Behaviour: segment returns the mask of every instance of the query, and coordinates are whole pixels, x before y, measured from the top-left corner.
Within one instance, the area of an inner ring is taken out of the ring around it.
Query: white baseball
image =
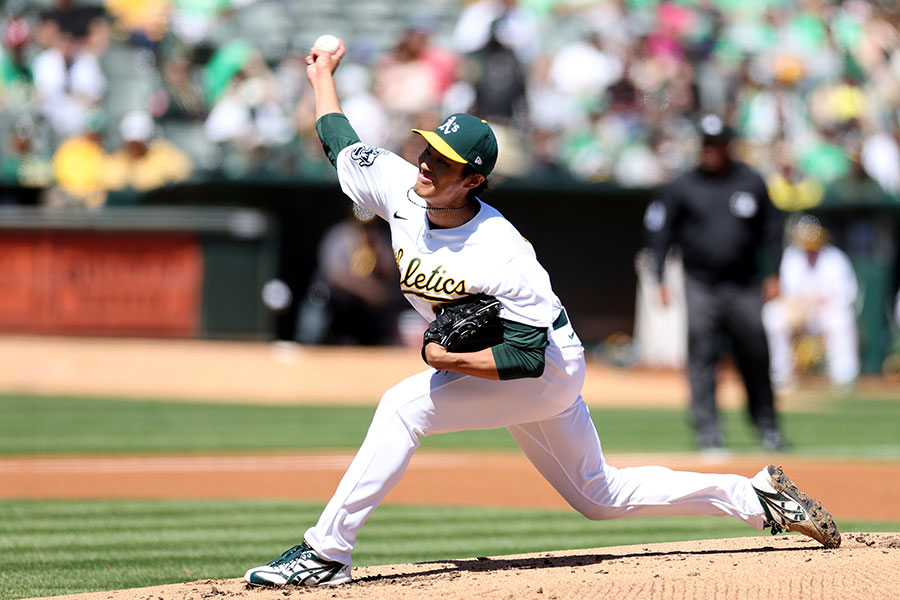
[[[340,41],[336,36],[329,34],[325,34],[318,37],[313,44],[313,48],[329,53],[333,53],[337,51],[339,47]]]

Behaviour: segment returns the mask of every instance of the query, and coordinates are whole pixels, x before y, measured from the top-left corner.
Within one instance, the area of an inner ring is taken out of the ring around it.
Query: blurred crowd
[[[442,114],[468,110],[490,120],[502,144],[497,176],[608,181],[631,187],[657,186],[692,163],[699,145],[695,124],[699,115],[714,111],[738,131],[739,155],[766,175],[774,203],[782,209],[799,210],[819,205],[832,185],[847,178],[865,179],[894,198],[900,191],[900,5],[890,0],[481,0],[468,2],[427,1],[406,17],[388,44],[341,32],[350,50],[337,75],[343,106],[362,139],[414,158],[419,150],[409,128],[433,128]],[[142,192],[194,177],[303,179],[332,176],[318,143],[304,61],[312,36],[299,33],[280,46],[262,46],[241,33],[242,16],[249,11],[271,16],[259,26],[281,32],[290,27],[276,18],[291,11],[292,0],[109,0],[92,2],[7,0],[3,5],[0,69],[0,120],[3,183],[43,189],[46,203],[102,205],[116,192]],[[367,15],[346,12],[347,27]]]

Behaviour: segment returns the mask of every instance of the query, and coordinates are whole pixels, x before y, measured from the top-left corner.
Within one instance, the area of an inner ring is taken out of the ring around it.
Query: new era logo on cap
[[[448,117],[433,132],[416,129],[411,130],[423,136],[430,145],[447,158],[456,162],[469,165],[477,172],[486,176],[492,171],[497,159],[497,140],[491,128],[486,121],[472,115],[462,113],[458,113]]]

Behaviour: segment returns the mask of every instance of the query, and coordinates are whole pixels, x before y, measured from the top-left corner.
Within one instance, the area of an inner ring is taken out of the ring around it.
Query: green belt
[[[568,320],[566,312],[564,308],[563,308],[560,313],[556,320],[553,322],[552,327],[553,330],[557,330],[568,324]]]

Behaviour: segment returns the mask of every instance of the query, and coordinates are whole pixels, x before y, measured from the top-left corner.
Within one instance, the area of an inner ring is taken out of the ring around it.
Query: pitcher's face
[[[465,165],[448,159],[428,144],[418,158],[418,165],[419,169],[413,189],[420,197],[428,199],[430,204],[442,206],[447,205],[452,205],[453,201],[466,196],[469,190],[474,188],[482,182],[483,176],[476,174],[465,175]]]

